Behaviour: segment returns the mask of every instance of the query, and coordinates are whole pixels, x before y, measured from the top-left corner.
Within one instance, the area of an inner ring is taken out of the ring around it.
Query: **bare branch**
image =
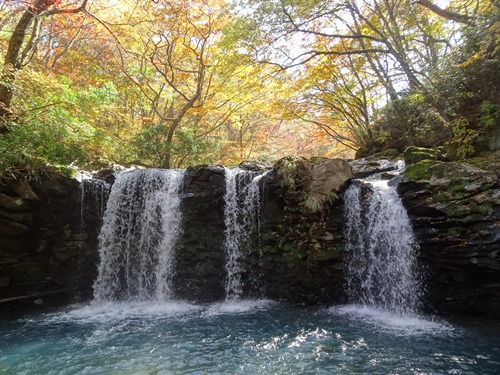
[[[438,6],[434,4],[429,0],[418,0],[413,3],[423,6],[439,16],[452,21],[468,25],[472,27],[473,23],[470,17],[466,15],[457,13],[443,9]]]
[[[40,13],[39,16],[42,17],[47,17],[58,14],[72,14],[81,12],[86,11],[86,7],[88,2],[88,0],[83,0],[82,4],[78,7],[74,8],[67,8],[69,9],[63,8],[58,8],[50,9]]]

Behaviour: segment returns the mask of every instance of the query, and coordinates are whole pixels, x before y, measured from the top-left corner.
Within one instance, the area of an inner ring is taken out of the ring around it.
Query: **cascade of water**
[[[81,209],[82,231],[86,231],[86,221],[90,218],[97,220],[97,227],[100,228],[102,223],[102,218],[105,210],[106,204],[110,191],[110,185],[105,181],[97,179],[84,179],[81,183],[82,200]]]
[[[417,271],[416,254],[418,246],[414,238],[410,221],[395,188],[389,185],[387,181],[379,180],[355,180],[347,190],[344,196],[347,220],[346,227],[346,240],[347,260],[346,277],[349,296],[353,302],[384,309],[405,315],[415,313],[420,306],[421,290],[421,283]]]
[[[226,229],[224,247],[227,261],[226,266],[227,275],[225,288],[226,294],[226,300],[235,300],[240,299],[243,293],[244,284],[242,278],[243,273],[247,272],[245,265],[244,258],[249,246],[252,242],[252,236],[259,233],[259,224],[260,208],[261,204],[259,182],[269,171],[263,172],[254,172],[245,170],[238,168],[225,168],[225,180],[226,184],[224,220]]]
[[[103,224],[99,238],[99,249],[100,261],[97,278],[94,285],[94,297],[96,301],[125,301],[136,300],[140,301],[151,300],[161,302],[172,298],[172,290],[171,286],[175,246],[181,230],[181,216],[179,191],[185,171],[169,170],[137,170],[120,174],[113,185],[103,219]]]

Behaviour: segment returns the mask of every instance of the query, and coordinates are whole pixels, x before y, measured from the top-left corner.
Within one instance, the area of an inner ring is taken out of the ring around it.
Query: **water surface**
[[[197,305],[181,302],[172,302],[160,304],[144,303],[115,303],[75,306],[60,311],[0,322],[0,373],[10,374],[268,374],[500,374],[500,331],[498,326],[455,324],[416,316],[404,317],[365,307],[345,306],[326,308],[300,308],[267,301],[241,301],[207,305]]]

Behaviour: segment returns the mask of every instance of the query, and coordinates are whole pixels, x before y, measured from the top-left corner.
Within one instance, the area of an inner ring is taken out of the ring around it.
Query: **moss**
[[[492,207],[491,204],[485,203],[484,203],[473,207],[480,213],[486,215],[491,215],[495,212],[494,211]]]
[[[405,163],[408,165],[414,164],[424,160],[443,160],[444,158],[441,148],[437,147],[438,148],[425,148],[413,146],[409,146],[409,147],[405,149],[404,154]]]
[[[283,158],[277,161],[274,166],[278,177],[278,182],[281,187],[285,188],[292,193],[298,193],[305,188],[312,179],[310,163],[306,159],[292,155]]]
[[[77,176],[78,172],[78,170],[74,168],[68,166],[60,165],[51,165],[50,168],[55,172],[63,175],[67,177],[74,178]]]
[[[415,164],[408,166],[405,171],[405,177],[409,180],[430,180],[436,173],[440,167],[444,170],[443,162],[435,160],[424,160]]]
[[[400,156],[400,152],[396,149],[394,148],[390,148],[374,154],[370,156],[372,156],[374,160],[389,159],[395,159],[399,157]]]
[[[436,197],[437,202],[442,203],[444,203],[448,201],[448,198],[443,193],[439,192]]]
[[[468,182],[466,181],[460,181],[455,185],[450,188],[451,193],[452,192],[462,192],[464,189],[468,184]]]
[[[467,223],[474,222],[478,220],[482,220],[484,218],[484,214],[478,213],[475,213],[464,216],[462,219],[462,222]]]
[[[500,151],[495,151],[493,152],[486,152],[476,157],[468,159],[467,162],[472,165],[481,169],[487,170],[496,171],[500,170]]]
[[[304,209],[300,210],[306,213],[310,213],[321,212],[324,208],[326,203],[331,201],[332,199],[328,196],[321,194],[312,192],[308,194],[305,198],[305,200],[299,205]]]

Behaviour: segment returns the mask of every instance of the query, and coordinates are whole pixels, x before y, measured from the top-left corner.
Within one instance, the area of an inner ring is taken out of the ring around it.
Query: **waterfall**
[[[97,278],[94,285],[94,297],[96,301],[154,301],[161,302],[172,298],[172,289],[171,285],[175,248],[181,229],[181,219],[179,190],[185,172],[174,170],[151,170],[127,171],[119,174],[111,190],[99,238],[99,249],[100,261]]]
[[[98,179],[89,179],[91,178],[82,180],[81,184],[82,200],[81,209],[82,231],[85,232],[87,228],[87,221],[91,218],[97,221],[97,227],[100,228],[102,224],[102,218],[105,210],[106,204],[110,191],[110,185],[105,181]]]
[[[416,255],[418,246],[414,238],[410,221],[395,188],[382,180],[355,180],[347,190],[344,196],[347,220],[346,226],[347,262],[346,276],[348,293],[354,303],[380,308],[404,315],[415,313],[420,306],[421,290],[421,284],[417,271],[417,262]]]
[[[261,204],[259,182],[269,171],[263,173],[244,170],[239,168],[225,168],[225,180],[226,184],[224,220],[225,224],[225,239],[224,248],[226,256],[226,270],[227,274],[225,288],[226,296],[226,300],[236,300],[241,298],[244,288],[244,284],[243,275],[248,273],[245,262],[245,256],[248,251],[255,235],[258,236],[259,232],[259,221]]]

